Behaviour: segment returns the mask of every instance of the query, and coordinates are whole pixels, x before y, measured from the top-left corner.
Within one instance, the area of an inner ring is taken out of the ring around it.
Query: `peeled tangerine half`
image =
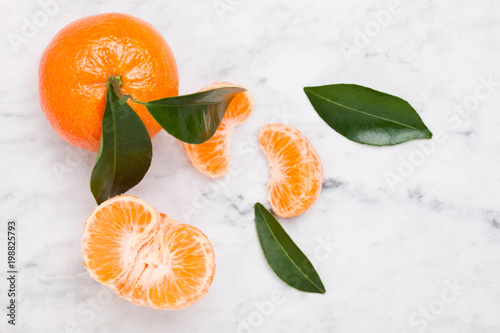
[[[107,200],[95,209],[85,223],[82,244],[84,265],[95,280],[108,286],[120,296],[135,304],[162,310],[171,309],[182,309],[193,304],[206,294],[213,280],[215,269],[215,257],[212,245],[206,236],[195,227],[172,220],[147,203],[133,196],[121,195]]]
[[[323,168],[319,156],[307,138],[298,130],[282,124],[268,124],[261,129],[259,135],[260,146],[270,165],[271,178],[268,184],[269,198],[272,209],[280,217],[293,217],[305,212],[315,201],[319,195],[321,189],[323,177]]]
[[[252,95],[247,91],[236,94],[231,101],[217,130],[211,139],[201,144],[193,144],[181,143],[187,156],[195,168],[203,174],[212,178],[217,178],[221,177],[228,171],[230,164],[230,143],[235,127],[245,121],[253,110],[254,104]],[[203,91],[232,86],[241,87],[235,84],[224,82],[218,82],[210,85],[200,90]]]

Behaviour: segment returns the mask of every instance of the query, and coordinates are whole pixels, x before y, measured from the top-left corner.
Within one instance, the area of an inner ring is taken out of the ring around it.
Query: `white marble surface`
[[[0,306],[6,306],[6,222],[12,218],[18,223],[18,325],[14,328],[6,324],[5,310],[0,311],[0,332],[321,332],[358,333],[469,332],[491,333],[500,332],[500,128],[500,4],[494,0],[438,0],[403,2],[395,11],[388,1],[259,1],[231,0],[183,1],[93,0],[78,4],[63,0],[45,21],[40,1],[1,2],[0,7],[0,162]],[[153,139],[154,155],[152,167],[140,185],[130,191],[175,219],[200,227],[214,243],[217,260],[216,278],[207,296],[195,306],[181,311],[161,312],[135,306],[119,298],[91,279],[81,261],[80,240],[84,221],[95,205],[89,190],[89,178],[95,155],[69,146],[54,133],[40,110],[37,89],[37,64],[44,47],[60,28],[79,17],[111,11],[130,13],[150,22],[162,32],[173,50],[179,66],[181,93],[191,93],[216,80],[243,84],[255,97],[256,109],[246,123],[237,128],[231,148],[233,164],[229,175],[213,182],[195,171],[174,139],[164,132]],[[325,295],[307,294],[290,289],[273,274],[262,255],[254,227],[253,204],[258,201],[267,205],[265,188],[269,175],[266,161],[255,144],[259,127],[274,121],[297,127],[310,139],[324,162],[324,188],[314,207],[299,217],[281,220],[288,233],[313,261],[328,291]],[[314,112],[301,88],[305,86],[344,82],[358,83],[408,99],[435,135],[432,141],[412,142],[393,147],[377,148],[352,143],[329,128]],[[22,36],[23,25],[38,19],[39,28],[25,32],[23,43],[13,46],[8,37]],[[374,14],[392,9],[383,26],[375,22]],[[355,36],[367,28],[372,36],[363,39]]]

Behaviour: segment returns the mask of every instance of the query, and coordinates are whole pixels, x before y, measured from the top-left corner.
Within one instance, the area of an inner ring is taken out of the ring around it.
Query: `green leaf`
[[[432,134],[422,121],[417,113],[408,102],[400,98],[365,87],[353,84],[334,84],[315,87],[305,87],[304,90],[311,103],[321,118],[334,130],[351,140],[359,143],[378,146],[395,145],[415,139],[430,139]]]
[[[292,287],[301,291],[324,294],[326,291],[319,276],[311,263],[299,248],[295,244],[271,213],[260,203],[255,203],[255,220],[258,236],[265,258],[275,273],[286,283]]]
[[[131,107],[124,102],[120,103],[119,80],[115,77],[110,77],[106,95],[106,104],[102,122],[102,132],[99,150],[91,177],[91,190],[98,204],[113,196],[121,194],[138,184],[142,179],[150,167],[152,156],[152,146],[150,137],[143,122]]]
[[[208,140],[212,137],[219,126],[226,110],[229,104],[235,95],[245,91],[245,88],[235,87],[224,87],[188,95],[170,97],[143,103],[149,112],[160,125],[169,133],[178,139],[187,143],[195,144],[199,144]]]

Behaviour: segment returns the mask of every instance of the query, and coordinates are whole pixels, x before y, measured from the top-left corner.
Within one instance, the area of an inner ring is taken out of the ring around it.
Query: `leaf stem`
[[[148,102],[144,102],[136,100],[136,99],[129,95],[126,95],[127,97],[136,103],[140,104],[145,106],[149,104]]]
[[[133,97],[128,94],[124,94],[122,93],[120,88],[123,84],[122,78],[122,74],[114,76],[112,75],[109,76],[107,86],[112,88],[116,94],[118,96],[120,105],[124,104],[130,99],[136,103],[143,105],[146,105],[147,103],[139,101],[133,98]]]

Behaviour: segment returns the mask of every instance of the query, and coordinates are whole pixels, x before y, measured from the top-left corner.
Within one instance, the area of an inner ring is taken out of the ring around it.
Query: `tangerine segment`
[[[321,189],[323,177],[323,168],[319,156],[307,138],[298,130],[282,124],[268,124],[261,129],[259,135],[260,146],[270,165],[271,178],[268,184],[269,194],[269,201],[274,212],[281,217],[293,217],[305,212],[315,201],[319,195]]]
[[[58,32],[46,48],[41,58],[39,69],[39,92],[41,108],[52,127],[62,138],[71,144],[90,151],[98,151],[101,132],[101,123],[106,101],[106,86],[109,76],[121,75],[122,81],[121,91],[141,101],[148,101],[171,96],[178,95],[178,74],[175,59],[166,41],[154,27],[146,22],[130,15],[115,13],[108,13],[81,18],[71,23]],[[134,109],[145,124],[151,138],[162,128],[147,111],[145,107],[130,100],[126,102]]]
[[[253,98],[249,92],[243,92],[235,95],[228,107],[220,125],[211,139],[201,144],[188,144],[180,141],[188,158],[196,169],[205,175],[212,178],[218,178],[224,175],[228,171],[230,164],[230,143],[235,127],[245,121],[253,110],[254,105]],[[220,82],[209,85],[199,91],[204,91],[224,87],[234,86],[242,87],[238,85],[225,82]]]
[[[211,244],[207,237],[195,227],[177,222],[158,212],[149,204],[133,196],[122,195],[109,199],[96,208],[85,224],[82,245],[84,265],[94,279],[112,288],[118,295],[127,299],[133,303],[157,309],[180,309],[191,305],[207,293],[215,272],[215,255]]]

